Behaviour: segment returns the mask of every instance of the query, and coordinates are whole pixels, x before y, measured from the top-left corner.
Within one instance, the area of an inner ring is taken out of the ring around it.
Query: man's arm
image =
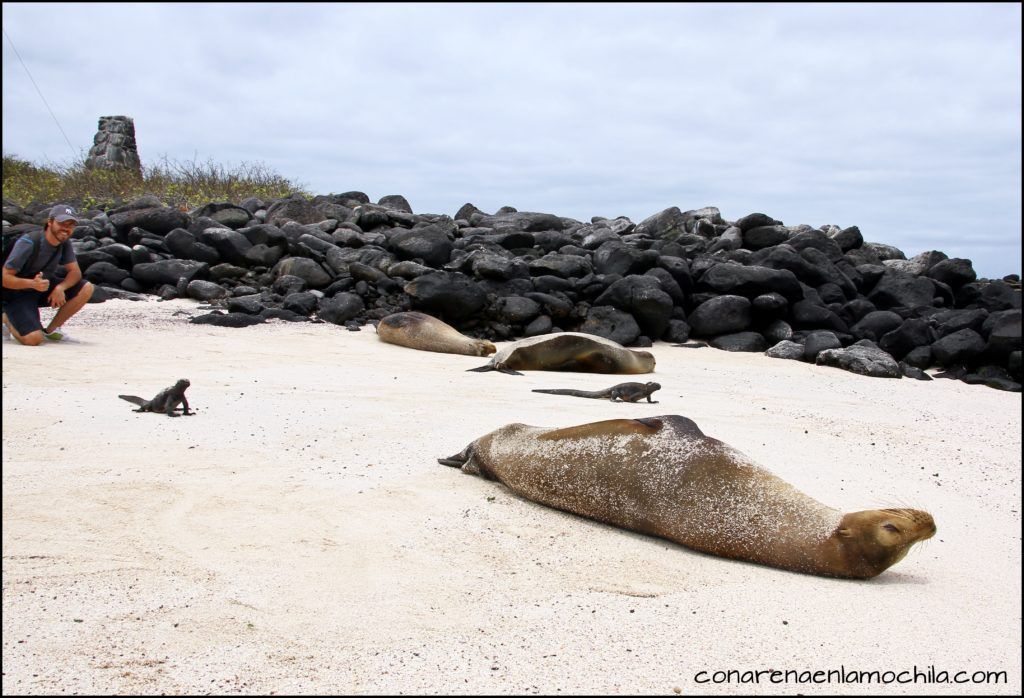
[[[5,265],[3,268],[2,279],[2,287],[14,290],[33,289],[40,291],[46,291],[49,287],[49,281],[39,273],[33,278],[24,278],[18,277],[15,269],[10,268]],[[79,271],[79,277],[82,272]]]

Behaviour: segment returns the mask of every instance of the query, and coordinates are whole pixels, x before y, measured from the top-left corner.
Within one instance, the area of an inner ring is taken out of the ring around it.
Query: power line
[[[46,100],[16,48],[6,30],[2,30],[4,35],[7,39],[26,72],[29,78],[57,126],[64,138],[72,152],[73,158],[78,155],[54,113]]]

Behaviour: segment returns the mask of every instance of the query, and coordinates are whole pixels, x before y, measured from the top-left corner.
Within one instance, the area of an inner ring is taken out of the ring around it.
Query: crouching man
[[[3,265],[2,276],[3,298],[3,323],[20,344],[35,346],[46,340],[59,341],[68,336],[59,329],[88,302],[94,291],[93,284],[82,281],[82,274],[70,240],[77,222],[77,215],[71,206],[60,204],[52,208],[43,231],[24,234],[15,243]],[[58,310],[46,329],[42,327],[39,309],[47,305]]]

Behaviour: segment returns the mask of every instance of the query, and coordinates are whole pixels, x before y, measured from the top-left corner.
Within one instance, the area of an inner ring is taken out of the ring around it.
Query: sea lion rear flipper
[[[123,399],[139,406],[145,406],[146,400],[136,396],[128,395],[118,395],[119,398]]]
[[[486,479],[494,480],[497,479],[485,469],[481,467],[473,452],[473,442],[460,452],[448,458],[437,459],[440,464],[452,467],[460,468],[465,474],[478,475]]]
[[[496,370],[493,365],[489,364],[485,365],[477,368],[467,369],[467,372],[487,372]]]

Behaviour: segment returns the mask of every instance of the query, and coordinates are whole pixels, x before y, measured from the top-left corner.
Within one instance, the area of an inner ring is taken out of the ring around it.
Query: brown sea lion
[[[475,339],[465,336],[446,323],[432,316],[416,311],[393,313],[381,319],[377,327],[377,335],[382,341],[424,351],[479,356],[487,356],[496,352],[496,347],[489,341]]]
[[[519,376],[521,370],[567,371],[612,374],[638,374],[654,372],[655,358],[650,352],[626,349],[616,342],[591,334],[571,332],[560,332],[522,339],[505,346],[495,354],[487,365],[469,371],[481,372],[495,370]]]
[[[586,391],[570,389],[535,389],[531,392],[597,399],[607,399],[614,402],[618,401],[635,403],[646,398],[648,403],[656,403],[651,398],[652,394],[662,386],[658,383],[654,382],[641,383],[637,382],[628,382],[618,384],[606,389],[595,391]]]
[[[478,438],[458,454],[438,462],[506,484],[514,493],[536,502],[641,533],[662,537],[702,552],[807,573],[846,578],[870,579],[902,559],[913,544],[931,537],[936,529],[931,514],[914,509],[885,509],[843,513],[822,504],[756,464],[738,450],[703,434],[693,421],[678,414],[641,419],[614,419],[555,430],[512,423]]]

